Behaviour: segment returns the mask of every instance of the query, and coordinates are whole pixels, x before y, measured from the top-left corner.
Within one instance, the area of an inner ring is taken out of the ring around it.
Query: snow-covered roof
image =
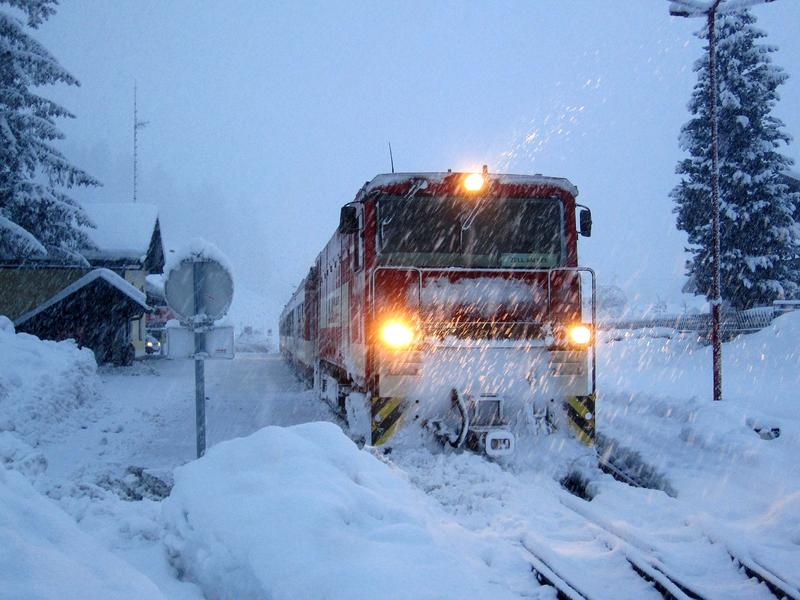
[[[200,260],[208,260],[218,262],[231,276],[233,280],[233,270],[230,262],[226,255],[214,244],[202,238],[194,238],[185,245],[169,256],[164,267],[163,276],[164,282],[169,278],[170,272],[180,267],[181,263],[185,261]]]
[[[86,232],[99,250],[87,250],[83,252],[84,256],[91,261],[93,259],[130,259],[142,262],[148,251],[158,218],[158,211],[155,205],[136,203],[87,203],[82,206],[92,222],[97,226],[93,229],[87,227]]]
[[[13,323],[17,326],[23,323],[71,295],[87,285],[99,279],[103,280],[117,289],[123,294],[141,306],[144,310],[148,310],[145,294],[132,285],[127,281],[109,269],[99,268],[88,273],[63,289],[41,304],[17,318]]]
[[[530,175],[500,174],[490,173],[487,178],[491,181],[506,185],[548,186],[561,189],[574,196],[578,195],[578,188],[566,178],[544,176],[540,174]],[[464,174],[460,173],[448,172],[420,172],[418,173],[394,173],[378,175],[365,185],[363,192],[368,193],[376,189],[415,180],[423,180],[435,184],[443,183],[445,178]]]
[[[164,293],[164,275],[159,273],[160,274],[151,274],[146,276],[145,285],[146,293],[163,299]]]

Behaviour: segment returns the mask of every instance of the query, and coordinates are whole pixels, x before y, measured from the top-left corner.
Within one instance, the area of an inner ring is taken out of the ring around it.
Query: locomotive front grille
[[[426,336],[443,339],[451,336],[462,339],[516,340],[527,339],[543,339],[545,335],[543,323],[527,321],[442,321],[423,323],[423,330]]]
[[[389,375],[394,375],[415,376],[419,374],[421,368],[423,357],[423,352],[411,350],[397,351],[383,350],[380,355],[381,365],[381,371]]]

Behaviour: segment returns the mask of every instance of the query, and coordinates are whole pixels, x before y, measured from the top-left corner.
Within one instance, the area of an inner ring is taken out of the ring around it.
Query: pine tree
[[[771,303],[775,299],[795,296],[800,289],[800,273],[797,266],[800,238],[793,214],[800,205],[800,194],[790,192],[780,176],[793,162],[780,153],[778,149],[792,138],[781,130],[784,124],[771,114],[778,99],[777,89],[788,77],[782,69],[772,64],[770,55],[777,49],[757,42],[767,35],[755,27],[755,16],[745,10],[717,18],[717,53],[720,225],[720,262],[722,299],[738,309]],[[688,275],[694,278],[698,293],[707,294],[711,288],[712,262],[712,236],[710,220],[711,174],[709,103],[709,66],[707,53],[694,65],[699,78],[688,106],[692,119],[681,128],[680,145],[690,156],[679,162],[676,171],[683,179],[670,193],[676,204],[677,228],[688,233],[690,259],[687,263]],[[707,37],[705,30],[697,34],[702,40]]]
[[[28,34],[26,24],[11,14],[0,11],[0,256],[21,258],[36,255],[72,252],[92,246],[83,228],[91,225],[80,205],[62,190],[81,185],[99,185],[94,178],[74,166],[52,145],[52,141],[64,138],[54,123],[58,117],[74,117],[65,108],[32,92],[31,88],[58,83],[80,85],[40,43]],[[23,12],[27,18],[27,27],[35,29],[54,13],[57,0],[0,0],[0,4],[5,4]]]

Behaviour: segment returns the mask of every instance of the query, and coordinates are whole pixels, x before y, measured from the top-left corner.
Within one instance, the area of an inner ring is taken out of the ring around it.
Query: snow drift
[[[210,449],[205,457],[176,470],[173,492],[163,505],[164,515],[172,534],[165,539],[176,567],[201,585],[208,598],[314,598],[345,599],[375,597],[388,598],[507,597],[502,587],[487,582],[493,580],[484,561],[466,553],[478,547],[465,531],[445,521],[444,514],[433,508],[433,502],[389,466],[356,446],[332,423],[312,423],[288,428],[268,427],[248,437],[222,443]]]
[[[598,404],[598,430],[640,454],[644,460],[666,474],[681,500],[692,507],[708,535],[734,549],[740,545],[750,547],[736,551],[740,556],[752,556],[780,569],[784,576],[800,572],[800,473],[796,458],[800,452],[800,407],[797,397],[800,386],[800,310],[778,317],[770,326],[754,334],[741,336],[723,345],[723,402],[711,401],[711,348],[684,336],[649,338],[636,336],[607,342],[598,347],[598,373],[601,395]]]
[[[96,364],[92,351],[87,348],[79,349],[73,340],[57,342],[41,340],[34,336],[22,333],[16,334],[8,318],[0,316],[0,432],[13,431],[32,445],[36,446],[42,436],[50,436],[54,425],[64,420],[72,411],[94,399]]]
[[[14,600],[55,599],[68,597],[89,600],[139,600],[143,598],[157,600],[165,597],[149,579],[107,551],[89,536],[81,531],[73,520],[52,502],[37,492],[20,473],[0,468],[0,578],[0,599]]]

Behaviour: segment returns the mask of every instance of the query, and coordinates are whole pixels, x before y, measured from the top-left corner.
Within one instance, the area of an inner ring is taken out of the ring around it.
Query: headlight
[[[414,341],[414,330],[409,326],[402,322],[393,320],[385,323],[381,329],[381,340],[388,346],[395,349],[400,349],[408,347]]]
[[[574,325],[569,330],[569,338],[572,343],[579,345],[585,345],[590,342],[592,334],[590,328],[584,325]]]
[[[146,343],[147,347],[152,347],[153,345],[154,344],[150,341],[149,341],[147,342]]]

